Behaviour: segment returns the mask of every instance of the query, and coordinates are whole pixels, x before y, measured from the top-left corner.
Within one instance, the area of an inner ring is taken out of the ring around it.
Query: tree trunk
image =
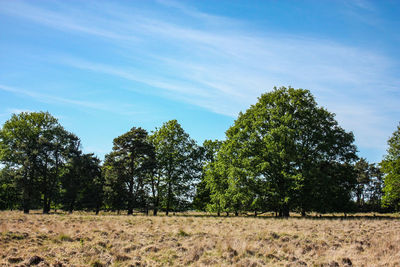
[[[47,179],[47,167],[48,163],[47,162],[48,160],[46,156],[44,171],[43,180],[43,185],[42,185],[44,190],[43,195],[43,214],[47,214],[49,213],[49,209],[47,208],[48,204],[48,195],[50,190],[49,190],[48,186],[49,182]]]
[[[166,215],[168,216],[170,208],[170,203],[172,195],[171,189],[172,190],[171,186],[172,186],[170,181],[168,184],[168,185],[168,191],[167,200]]]
[[[289,207],[286,205],[282,205],[279,210],[279,217],[289,217],[290,215],[289,211]]]
[[[304,217],[306,216],[306,214],[305,210],[302,210],[301,212],[301,216]]]
[[[239,215],[237,210],[236,212],[235,210],[235,216],[238,216]]]
[[[283,210],[283,217],[289,217],[290,216],[289,209],[287,205],[284,205]]]
[[[220,211],[218,211],[217,214],[218,218],[220,215]]]
[[[28,206],[24,206],[24,212],[25,214],[29,214],[29,204]]]
[[[46,195],[44,195],[43,208],[43,214],[49,214],[50,211],[51,201],[50,197],[49,197]]]
[[[132,215],[133,213],[133,182],[130,182],[129,185],[129,190],[128,207],[128,215]]]
[[[23,210],[25,214],[28,214],[30,209],[30,192],[31,184],[28,178],[28,171],[25,170],[24,176],[23,199]]]
[[[72,214],[73,212],[75,200],[74,198],[70,203],[69,210],[69,214]]]
[[[51,196],[49,196],[47,203],[47,204],[46,208],[48,213],[50,212],[52,199],[51,200]]]
[[[48,198],[46,191],[44,194],[43,205],[43,214],[48,214],[49,212],[47,208],[47,204]]]
[[[95,214],[98,215],[100,210],[100,205],[98,202],[96,205]]]

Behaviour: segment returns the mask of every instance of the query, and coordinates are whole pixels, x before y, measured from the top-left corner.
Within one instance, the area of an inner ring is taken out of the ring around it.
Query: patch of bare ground
[[[33,214],[25,215],[19,212],[0,212],[0,266],[7,266],[174,266],[352,266],[400,266],[400,220],[393,218],[307,219],[297,218],[281,219],[269,218],[186,216],[154,217],[148,216],[104,215],[98,216],[82,213],[69,215],[63,214],[53,214],[49,215]]]

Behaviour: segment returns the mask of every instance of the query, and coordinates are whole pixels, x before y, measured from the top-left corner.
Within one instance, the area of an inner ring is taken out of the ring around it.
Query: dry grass
[[[43,266],[161,266],[169,265],[216,266],[346,266],[400,266],[400,219],[310,219],[292,218],[286,219],[239,217],[205,217],[186,216],[156,217],[116,215],[108,215],[96,216],[88,214],[58,215],[23,214],[19,212],[0,212],[0,265],[5,266],[36,264]]]

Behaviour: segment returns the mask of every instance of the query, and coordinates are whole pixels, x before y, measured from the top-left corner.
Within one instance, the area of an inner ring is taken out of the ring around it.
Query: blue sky
[[[0,124],[4,123],[13,112],[46,110],[58,118],[63,126],[80,137],[85,152],[94,152],[101,158],[112,149],[112,139],[136,126],[152,131],[170,119],[177,119],[188,133],[200,143],[205,139],[223,139],[226,131],[233,122],[239,111],[245,111],[262,93],[270,91],[274,86],[289,86],[311,90],[319,104],[335,114],[341,126],[355,134],[359,155],[374,163],[380,161],[386,150],[386,142],[400,121],[400,3],[396,1],[234,1],[45,1],[16,1],[0,0]]]

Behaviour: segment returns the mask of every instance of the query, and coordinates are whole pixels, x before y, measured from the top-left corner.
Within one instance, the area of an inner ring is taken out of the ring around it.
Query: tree
[[[357,182],[354,193],[355,193],[356,201],[359,210],[366,211],[380,211],[381,204],[382,192],[383,179],[382,174],[379,168],[375,164],[371,164],[367,162],[363,157],[354,165],[357,177]]]
[[[113,144],[113,150],[110,154],[106,156],[105,167],[107,170],[105,174],[109,185],[111,188],[116,189],[117,196],[122,200],[126,200],[127,206],[128,214],[132,214],[134,208],[139,208],[148,210],[147,198],[148,178],[154,167],[154,162],[155,158],[153,145],[147,139],[147,131],[141,128],[137,128],[133,127],[130,131],[114,139]]]
[[[48,132],[48,137],[41,140],[40,146],[42,149],[40,154],[41,160],[39,161],[41,166],[39,179],[43,197],[43,213],[49,213],[52,201],[56,198],[60,198],[60,179],[68,161],[76,154],[80,154],[80,139],[75,135],[66,131],[62,126],[58,125]]]
[[[352,188],[355,182],[355,177],[348,166],[357,158],[353,134],[345,132],[334,119],[334,115],[323,108],[318,107],[311,93],[307,90],[281,87],[261,96],[256,104],[251,106],[245,113],[240,113],[234,124],[226,133],[226,139],[218,155],[220,170],[224,168],[226,182],[228,186],[224,197],[226,202],[231,204],[231,209],[237,213],[241,210],[274,210],[281,216],[288,216],[290,210],[298,209],[304,216],[307,211],[322,209],[315,203],[328,204],[320,202],[322,196],[318,193],[325,187],[336,190],[324,190],[331,194],[338,194],[337,190],[344,190],[341,195],[346,197],[345,200],[349,201]]]
[[[98,215],[101,207],[102,207],[104,200],[104,194],[105,178],[102,172],[102,167],[100,164],[100,160],[91,153],[89,154],[85,154],[86,158],[87,174],[88,179],[83,189],[81,202],[82,204],[82,208],[90,209],[95,211],[96,215]]]
[[[52,116],[47,112],[23,112],[19,114],[13,114],[11,118],[5,123],[0,131],[0,162],[5,164],[19,173],[19,175],[15,176],[18,187],[22,192],[22,205],[24,213],[28,213],[31,208],[39,204],[42,196],[43,213],[48,213],[53,194],[57,190],[60,166],[66,161],[63,155],[64,149],[69,145],[72,134],[68,133],[58,122],[57,119]]]
[[[367,197],[368,195],[368,202],[367,202],[369,209],[369,211],[373,211],[377,212],[381,211],[383,192],[383,174],[377,164],[370,164],[370,182],[367,187],[366,192]]]
[[[84,154],[78,150],[73,150],[64,172],[61,179],[62,191],[62,199],[64,208],[72,213],[75,208],[82,209],[86,208],[93,209],[98,213],[102,202],[103,189],[103,185],[100,164],[100,160],[92,154]]]
[[[152,189],[154,201],[154,213],[156,214],[161,200],[162,200],[166,211],[167,216],[171,209],[177,210],[186,208],[193,195],[193,191],[196,181],[200,178],[201,172],[201,161],[200,152],[194,140],[187,134],[176,120],[171,120],[165,123],[150,136],[150,139],[155,148],[157,165],[156,170],[152,178]]]
[[[357,183],[355,192],[356,196],[356,202],[359,208],[360,208],[364,205],[365,201],[365,193],[367,185],[370,183],[370,166],[366,159],[362,158],[360,160],[356,162],[355,167],[357,174]]]
[[[204,211],[207,209],[207,205],[210,204],[211,198],[210,199],[211,192],[209,188],[207,188],[207,183],[205,179],[206,170],[208,165],[213,163],[219,150],[221,146],[222,142],[217,140],[205,140],[202,147],[200,147],[202,159],[202,172],[201,181],[197,184],[196,188],[196,192],[195,196],[193,200],[193,207],[198,210]]]
[[[380,163],[382,172],[384,173],[384,186],[383,190],[384,194],[382,201],[384,207],[393,207],[397,211],[399,211],[400,197],[400,123],[396,130],[388,141],[388,146],[387,153],[382,162]]]

